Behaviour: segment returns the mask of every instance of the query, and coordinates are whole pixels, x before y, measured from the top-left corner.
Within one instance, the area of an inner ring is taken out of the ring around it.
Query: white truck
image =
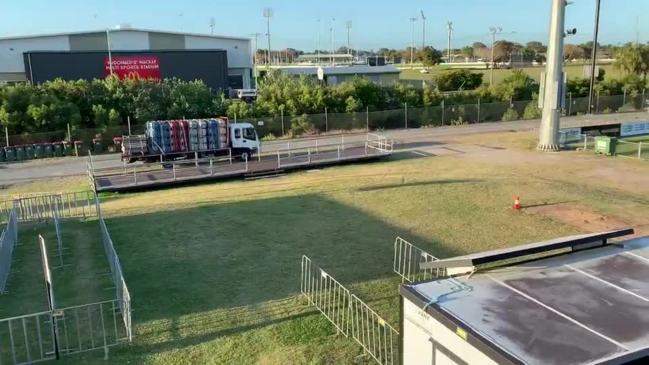
[[[232,123],[226,118],[211,118],[205,119],[158,121],[147,122],[145,134],[126,136],[122,136],[122,159],[130,163],[137,161],[157,162],[199,157],[229,155],[236,156],[248,160],[255,154],[260,152],[260,141],[253,124],[245,122]]]

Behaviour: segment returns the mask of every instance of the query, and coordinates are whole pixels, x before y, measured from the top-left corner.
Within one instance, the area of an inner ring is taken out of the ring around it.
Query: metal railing
[[[121,266],[120,260],[114,247],[113,243],[101,212],[101,208],[99,198],[95,196],[97,216],[99,217],[99,221],[102,237],[102,241],[107,259],[108,259],[114,285],[115,285],[116,295],[126,330],[127,336],[130,342],[132,337],[131,314],[131,304],[130,293],[126,284]]]
[[[405,240],[400,237],[396,237],[394,244],[394,250],[393,271],[402,277],[402,282],[416,282],[434,279],[447,276],[444,269],[421,269],[419,264],[423,263],[437,261],[438,259],[428,253]]]
[[[54,219],[55,211],[59,219],[68,218],[87,218],[95,215],[96,211],[94,208],[94,191],[80,191],[82,192],[50,193],[41,193],[19,194],[0,202],[0,220],[4,220],[9,212],[15,206],[19,221],[24,222]]]
[[[12,209],[9,213],[7,225],[0,235],[0,294],[5,293],[6,285],[11,267],[12,257],[13,251],[18,239],[18,218],[15,210]]]
[[[615,152],[617,156],[632,158],[634,159],[649,160],[649,144],[641,142],[636,142],[621,140],[617,140],[617,143]]]
[[[366,304],[355,295],[352,294],[350,300],[350,331],[351,335],[365,350],[369,354],[380,364],[389,364],[391,365],[400,363],[399,348],[399,332],[390,325]]]
[[[348,335],[348,318],[350,295],[349,291],[324,270],[314,265],[308,257],[302,256],[302,267],[301,292],[309,301],[315,307],[336,327],[338,331],[346,336]]]
[[[56,359],[55,325],[52,319],[52,311],[43,312],[8,318],[0,319],[0,364],[31,364]]]
[[[336,280],[328,273],[316,265],[306,256],[302,256],[301,267],[301,292],[313,306],[317,309],[333,324],[337,331],[347,337],[351,336],[376,362],[382,365],[394,365],[400,363],[399,348],[399,333],[378,314],[365,303]]]

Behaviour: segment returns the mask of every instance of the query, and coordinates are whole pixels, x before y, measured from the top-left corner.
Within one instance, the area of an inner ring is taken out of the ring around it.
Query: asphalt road
[[[397,150],[417,142],[433,142],[442,140],[446,137],[452,136],[509,131],[529,131],[538,129],[541,120],[529,120],[527,121],[499,122],[429,128],[390,130],[379,133],[395,141]],[[40,160],[34,160],[16,163],[0,163],[0,185],[5,185],[45,178],[86,174],[87,157],[67,157],[63,158]],[[615,114],[562,118],[562,128],[602,124],[612,124],[626,121],[643,120],[649,120],[649,113],[643,112],[633,113]],[[288,148],[302,148],[313,147],[315,143],[314,138],[302,138],[296,139],[262,142],[262,153],[271,153]],[[340,135],[322,136],[318,138],[318,145],[337,144],[341,142],[348,144],[363,143],[366,138],[366,133],[352,133]],[[94,164],[96,168],[122,166],[119,154],[94,156]]]

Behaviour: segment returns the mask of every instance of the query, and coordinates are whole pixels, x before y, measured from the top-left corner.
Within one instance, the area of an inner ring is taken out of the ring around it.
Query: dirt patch
[[[529,214],[539,214],[560,222],[574,227],[586,233],[592,233],[628,227],[634,227],[636,232],[635,236],[640,236],[649,235],[649,221],[629,221],[613,216],[605,215],[594,211],[590,208],[578,205],[565,203],[567,204],[554,204],[525,208],[524,211]]]

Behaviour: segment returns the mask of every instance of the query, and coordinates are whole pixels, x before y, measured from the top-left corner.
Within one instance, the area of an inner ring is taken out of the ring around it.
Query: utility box
[[[597,136],[595,139],[595,154],[603,154],[609,156],[611,156],[615,154],[617,140],[615,137],[601,136]]]

